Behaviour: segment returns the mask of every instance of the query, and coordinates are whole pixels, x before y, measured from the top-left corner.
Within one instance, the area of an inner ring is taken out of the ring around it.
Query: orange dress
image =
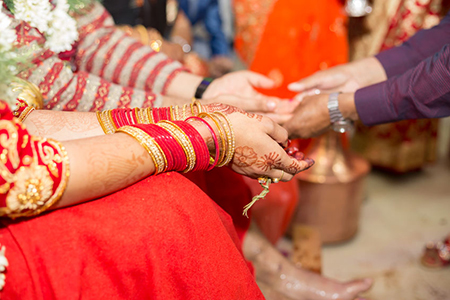
[[[343,13],[343,3],[338,0],[318,0],[314,1],[298,0],[235,0],[236,30],[235,46],[237,53],[250,70],[261,73],[275,80],[277,86],[273,89],[260,91],[266,94],[286,98],[292,98],[295,94],[287,90],[287,85],[319,70],[347,62],[348,58],[348,48],[346,22],[346,17]],[[266,199],[257,203],[253,209],[253,215],[270,241],[275,242],[286,230],[297,202],[297,189],[295,180],[288,183],[281,183],[274,185]],[[299,142],[302,149],[309,144],[308,140]]]

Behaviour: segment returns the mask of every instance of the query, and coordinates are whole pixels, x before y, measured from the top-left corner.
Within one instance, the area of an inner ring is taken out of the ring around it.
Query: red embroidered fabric
[[[69,165],[67,155],[63,146],[57,141],[29,135],[24,125],[14,117],[6,102],[0,101],[0,207],[0,216],[18,217],[36,215],[48,208],[60,198],[66,186],[69,174]]]

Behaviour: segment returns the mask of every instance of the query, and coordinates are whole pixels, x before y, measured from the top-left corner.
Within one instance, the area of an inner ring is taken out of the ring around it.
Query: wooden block
[[[298,267],[312,271],[321,274],[321,241],[320,234],[318,230],[312,227],[304,225],[295,225],[293,229],[293,252],[291,258],[294,264]]]

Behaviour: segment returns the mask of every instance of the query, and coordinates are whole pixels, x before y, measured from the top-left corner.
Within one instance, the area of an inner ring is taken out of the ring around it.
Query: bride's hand
[[[288,143],[288,135],[286,130],[267,117],[259,115],[248,113],[238,108],[222,104],[211,104],[203,107],[208,113],[219,111],[227,115],[232,125],[235,135],[236,147],[234,156],[230,166],[235,172],[254,178],[265,176],[272,178],[278,178],[282,177],[281,181],[288,181],[292,179],[294,175],[311,167],[314,162],[309,159],[304,159],[302,153],[296,152],[295,158],[287,153],[280,145],[286,147]]]

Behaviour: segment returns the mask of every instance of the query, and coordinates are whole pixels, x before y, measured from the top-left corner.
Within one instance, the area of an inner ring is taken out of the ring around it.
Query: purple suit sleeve
[[[386,72],[388,78],[401,74],[414,67],[423,60],[439,51],[444,45],[450,42],[450,11],[443,20],[436,26],[427,30],[422,30],[418,32],[406,42],[399,46],[379,53],[376,57],[382,64]]]
[[[403,74],[391,77],[387,81],[358,90],[355,94],[355,103],[358,114],[362,122],[367,125],[373,125],[408,119],[433,118],[438,118],[450,116],[450,44],[447,44],[437,53],[420,62],[416,67],[410,69]]]

